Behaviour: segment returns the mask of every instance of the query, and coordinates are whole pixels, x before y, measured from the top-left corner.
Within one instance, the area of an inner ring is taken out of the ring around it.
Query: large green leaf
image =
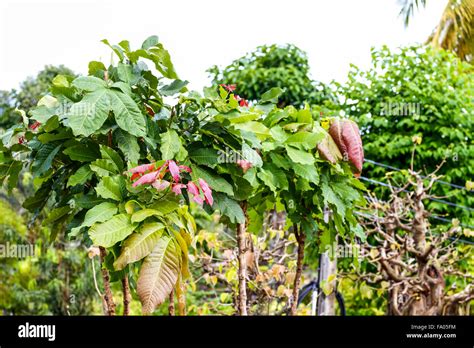
[[[179,196],[178,196],[173,193],[169,193],[164,197],[159,200],[154,202],[150,207],[151,208],[158,211],[163,215],[166,215],[178,209],[180,205],[179,200],[180,200]]]
[[[176,155],[180,150],[181,146],[181,141],[177,133],[173,130],[169,129],[169,130],[161,135],[161,143],[160,150],[162,154],[162,160],[168,160],[175,159]]]
[[[278,97],[284,93],[284,91],[282,88],[278,87],[274,87],[267,91],[268,92],[263,93],[260,100],[262,103],[269,102],[275,103],[278,102]]]
[[[205,180],[213,191],[222,192],[232,196],[234,194],[233,189],[231,184],[222,177],[218,176],[203,168],[198,166],[192,165],[192,174],[193,179],[197,182],[200,177]]]
[[[302,150],[307,150],[314,149],[317,145],[326,135],[326,134],[322,132],[321,133],[299,132],[289,136],[286,140],[285,143],[296,147]]]
[[[36,155],[32,165],[32,170],[34,175],[38,176],[44,173],[51,168],[52,162],[54,158],[59,151],[62,145],[45,144],[41,146]]]
[[[114,268],[117,270],[122,270],[128,264],[138,261],[147,256],[148,256],[155,247],[164,230],[164,224],[157,222],[144,224],[141,228],[139,232],[133,234],[125,240],[120,255],[114,263]]]
[[[95,189],[98,195],[106,199],[111,199],[117,201],[121,201],[122,197],[123,186],[124,186],[123,178],[119,176],[107,176],[103,177]]]
[[[114,113],[115,119],[120,128],[135,136],[142,137],[146,135],[146,122],[143,114],[138,107],[136,102],[129,96],[116,90],[109,90],[110,106]]]
[[[78,169],[74,174],[70,176],[67,183],[67,187],[86,183],[91,177],[92,177],[93,173],[89,166],[90,165],[84,165]]]
[[[192,160],[196,163],[200,165],[205,165],[209,167],[214,168],[218,163],[218,156],[219,158],[217,151],[211,148],[197,148],[189,152],[189,155]]]
[[[106,221],[110,219],[116,214],[118,209],[117,204],[109,202],[103,202],[87,211],[82,226],[91,226],[95,223],[102,222]]]
[[[96,160],[90,164],[90,169],[94,172],[99,176],[104,177],[120,173],[117,167],[113,161],[108,159],[99,159],[97,160]]]
[[[167,236],[162,236],[151,253],[145,259],[141,268],[137,285],[137,292],[142,304],[142,311],[146,314],[152,313],[158,305],[164,302],[173,289],[177,281],[180,271],[181,261],[179,256],[180,252],[175,241]]]
[[[109,147],[104,145],[100,145],[100,151],[103,159],[110,160],[115,164],[116,169],[120,172],[122,172],[124,167],[123,161],[119,154],[116,151]]]
[[[134,164],[137,164],[140,157],[140,148],[137,141],[136,137],[120,129],[117,129],[114,134],[117,143],[119,148],[125,156],[128,161]]]
[[[70,206],[69,205],[65,206],[56,208],[49,212],[48,216],[43,222],[44,225],[50,224],[55,222],[61,219],[62,218],[72,210]]]
[[[162,214],[160,211],[153,209],[148,209],[143,209],[136,212],[131,216],[131,220],[133,223],[142,221],[149,217],[154,216],[162,216]]]
[[[101,89],[104,89],[107,85],[105,81],[93,76],[81,76],[77,78],[71,83],[75,86],[80,89],[91,92],[94,91]]]
[[[98,146],[95,144],[87,143],[89,144],[79,144],[67,147],[63,152],[65,154],[69,156],[71,160],[83,162],[90,162],[95,160],[99,158],[100,154]]]
[[[3,180],[7,180],[8,184],[8,189],[11,190],[17,185],[19,174],[23,166],[22,162],[11,159],[4,162],[0,162],[0,185]]]
[[[74,104],[71,108],[68,115],[69,127],[72,129],[75,136],[81,135],[88,136],[95,132],[103,125],[107,118],[111,109],[111,99],[109,96],[109,89],[102,88],[86,94],[80,102]]]
[[[243,211],[240,206],[239,203],[224,194],[216,193],[214,196],[215,207],[222,213],[220,214],[227,216],[232,223],[245,223],[245,217]]]
[[[286,150],[288,155],[293,162],[298,163],[305,165],[312,165],[314,162],[314,156],[310,153],[290,147],[291,146],[286,146]]]
[[[286,177],[285,172],[275,166],[276,165],[266,163],[260,170],[257,175],[264,183],[267,186],[274,192],[276,192],[278,188],[283,190],[288,189],[288,181]]]
[[[116,215],[106,222],[93,224],[89,231],[89,235],[94,244],[94,245],[101,246],[106,248],[110,247],[114,245],[118,242],[123,240],[133,232],[137,225],[132,224],[128,215],[126,214],[120,214]]]
[[[255,121],[250,121],[248,122],[233,124],[233,127],[236,129],[250,132],[255,134],[259,139],[263,139],[267,138],[270,134],[269,130],[266,126],[259,122]]]
[[[305,165],[297,163],[294,163],[292,167],[295,173],[296,174],[312,183],[317,184],[319,183],[319,175],[317,170],[315,166],[313,165]]]

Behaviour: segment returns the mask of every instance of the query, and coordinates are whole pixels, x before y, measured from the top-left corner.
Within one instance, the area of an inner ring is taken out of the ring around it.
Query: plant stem
[[[105,248],[101,247],[99,247],[100,251],[100,256],[102,268],[102,276],[104,284],[104,289],[105,291],[104,298],[107,305],[107,313],[110,317],[111,316],[115,315],[115,312],[116,306],[114,302],[113,295],[110,284],[110,276],[108,270],[104,267],[103,266],[106,254],[106,252]]]
[[[127,275],[122,279],[123,299],[123,305],[124,309],[123,310],[123,315],[127,317],[130,313],[130,307],[131,297],[129,284],[128,275]]]
[[[239,265],[238,270],[238,284],[239,292],[238,305],[239,313],[242,317],[247,315],[247,294],[246,290],[247,268],[246,260],[245,256],[246,248],[246,240],[247,223],[248,219],[247,214],[247,202],[243,201],[240,205],[244,213],[245,219],[244,223],[238,225],[237,232],[238,254]]]
[[[298,244],[297,257],[297,267],[294,281],[293,290],[293,300],[291,304],[291,310],[290,315],[297,315],[297,307],[298,303],[299,291],[303,267],[304,252],[305,242],[305,236],[303,232],[298,230],[298,225],[295,225],[294,233],[295,233]]]

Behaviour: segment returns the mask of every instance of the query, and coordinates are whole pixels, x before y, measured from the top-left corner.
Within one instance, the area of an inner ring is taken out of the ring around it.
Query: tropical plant
[[[440,21],[426,42],[433,46],[454,52],[460,59],[470,62],[473,62],[474,50],[474,3],[470,0],[448,0],[442,15]],[[401,9],[400,14],[404,19],[405,26],[408,26],[410,19],[414,12],[415,8],[425,7],[427,0],[403,0],[401,3]]]
[[[471,65],[461,61],[451,53],[427,47],[408,47],[392,52],[387,46],[372,52],[372,67],[365,71],[355,67],[350,71],[347,85],[337,85],[342,101],[337,107],[343,110],[343,114],[355,119],[361,129],[366,157],[371,161],[364,163],[368,179],[385,182],[385,173],[396,174],[397,169],[420,168],[427,174],[435,170],[438,164],[445,161],[438,174],[442,174],[444,183],[435,186],[432,193],[439,197],[428,203],[428,209],[448,219],[457,217],[466,224],[473,225],[472,212],[474,197],[470,191],[471,176],[474,171],[474,145],[471,138],[474,130],[473,100],[474,82]],[[372,184],[371,187],[381,187],[381,184]]]
[[[178,301],[178,313],[185,314],[185,280],[189,277],[188,254],[197,227],[189,208],[200,204],[209,213],[220,212],[221,219],[229,228],[237,230],[239,266],[239,314],[247,314],[245,250],[248,242],[247,231],[258,231],[262,213],[276,205],[288,213],[288,225],[297,236],[299,248],[294,289],[296,299],[303,260],[304,241],[307,235],[311,247],[331,242],[337,232],[350,238],[364,237],[352,212],[353,203],[362,201],[360,190],[364,188],[353,176],[349,163],[356,164],[352,146],[361,147],[352,129],[347,143],[348,161],[328,161],[320,157],[316,149],[320,141],[329,136],[309,107],[299,110],[291,106],[281,110],[275,106],[283,90],[274,88],[263,94],[259,102],[251,106],[226,86],[206,90],[203,97],[195,92],[185,94],[187,81],[178,79],[168,53],[154,35],[147,39],[138,50],[132,50],[127,40],[113,46],[104,40],[117,55],[119,62],[108,67],[94,61],[89,64],[89,76],[76,77],[59,75],[52,80],[51,93],[40,99],[37,107],[22,116],[23,122],[9,129],[2,138],[2,160],[0,175],[12,189],[16,184],[19,171],[25,166],[34,174],[37,191],[22,204],[37,216],[47,204],[52,208],[43,224],[51,227],[51,241],[63,227],[68,237],[81,240],[95,248],[101,259],[106,313],[115,315],[116,307],[110,282],[122,281],[124,314],[129,313],[130,295],[136,292],[142,303],[143,313],[150,313],[168,298],[173,313],[175,293]],[[318,227],[325,204],[334,210],[334,219]],[[144,61],[151,61],[160,76],[155,76]]]
[[[208,71],[214,84],[236,85],[240,96],[251,101],[259,100],[262,95],[272,88],[278,87],[284,90],[278,101],[280,107],[291,105],[298,107],[303,107],[305,102],[314,105],[323,104],[325,100],[333,98],[330,89],[320,82],[313,81],[310,77],[308,59],[306,53],[294,45],[289,44],[281,46],[275,44],[268,46],[260,46],[254,51],[234,61],[228,66],[222,69],[216,66],[211,67]]]

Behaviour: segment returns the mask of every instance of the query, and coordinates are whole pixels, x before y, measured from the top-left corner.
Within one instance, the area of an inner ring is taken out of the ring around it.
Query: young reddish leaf
[[[172,185],[172,191],[177,195],[181,194],[181,190],[187,186],[185,185],[180,183],[176,183]]]
[[[180,178],[180,174],[179,168],[176,163],[175,161],[170,160],[168,164],[168,167],[171,174],[175,182],[179,182]]]
[[[332,122],[329,131],[331,136],[337,145],[346,160],[347,159],[356,169],[358,174],[362,173],[362,168],[364,157],[362,142],[357,124],[350,120],[346,119],[342,120],[337,119]]]
[[[209,186],[206,181],[201,178],[199,178],[199,184],[204,194],[206,203],[210,205],[211,206],[213,205],[213,201],[212,192],[211,188]]]
[[[133,187],[137,187],[136,186],[145,184],[152,183],[155,181],[158,174],[157,170],[153,172],[149,173],[142,176],[142,177],[132,184]]]

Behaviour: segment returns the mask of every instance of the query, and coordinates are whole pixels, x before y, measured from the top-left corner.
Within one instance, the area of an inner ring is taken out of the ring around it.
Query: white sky
[[[431,0],[425,9],[416,14],[408,29],[404,28],[402,19],[398,17],[399,6],[396,0],[157,0],[95,0],[52,0],[48,1],[0,0],[0,89],[10,89],[16,87],[26,76],[34,75],[47,64],[63,64],[79,73],[87,73],[87,63],[91,60],[101,60],[108,65],[111,56],[107,47],[99,41],[106,37],[112,44],[127,38],[133,47],[137,47],[150,35],[156,34],[170,52],[180,78],[191,81],[191,88],[200,89],[208,83],[206,69],[214,64],[224,66],[261,44],[284,43],[294,43],[308,53],[313,78],[326,82],[345,79],[351,63],[367,68],[370,63],[370,47],[386,44],[392,47],[424,41],[438,22],[447,0]]]

